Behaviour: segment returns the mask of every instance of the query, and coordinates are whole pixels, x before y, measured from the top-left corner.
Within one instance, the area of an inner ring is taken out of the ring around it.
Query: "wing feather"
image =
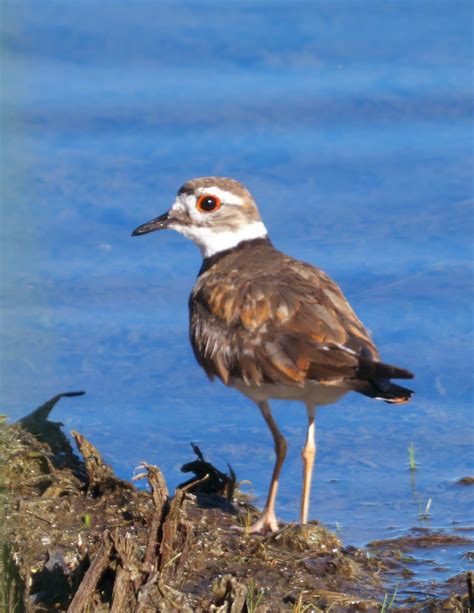
[[[322,271],[308,264],[293,259],[268,246],[269,252],[265,258],[261,252],[244,251],[226,256],[199,276],[190,299],[190,337],[196,357],[210,377],[217,376],[226,384],[233,378],[242,378],[247,385],[258,386],[265,382],[301,387],[308,380],[336,384],[349,380],[382,380],[388,377],[405,377],[410,372],[380,364],[377,350],[367,331],[357,317],[338,286]]]

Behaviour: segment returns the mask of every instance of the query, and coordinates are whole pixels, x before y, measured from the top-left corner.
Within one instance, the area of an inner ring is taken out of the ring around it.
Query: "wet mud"
[[[14,425],[0,425],[0,470],[2,509],[1,609],[10,612],[81,611],[144,612],[148,611],[219,612],[388,611],[468,611],[473,609],[472,576],[466,572],[431,585],[429,590],[416,577],[414,551],[443,547],[462,547],[467,556],[474,549],[469,530],[451,534],[425,529],[414,530],[401,538],[371,542],[365,550],[344,546],[337,535],[315,521],[305,526],[285,524],[278,533],[265,536],[251,534],[247,531],[259,512],[239,490],[237,479],[231,468],[225,474],[208,463],[199,447],[192,445],[193,458],[183,466],[183,471],[192,475],[171,495],[159,467],[144,463],[134,481],[147,484],[146,490],[116,477],[94,446],[77,432],[72,433],[78,451],[74,451],[60,424],[48,419],[52,408],[64,396],[72,397],[81,393],[57,395]]]

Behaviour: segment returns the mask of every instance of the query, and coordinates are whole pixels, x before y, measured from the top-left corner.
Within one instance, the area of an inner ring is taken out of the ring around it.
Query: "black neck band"
[[[240,242],[236,246],[226,250],[220,251],[209,257],[204,258],[198,274],[198,277],[204,273],[217,263],[221,259],[232,253],[234,253],[249,248],[262,245],[268,245],[273,246],[270,240],[266,235],[265,237],[257,238]]]

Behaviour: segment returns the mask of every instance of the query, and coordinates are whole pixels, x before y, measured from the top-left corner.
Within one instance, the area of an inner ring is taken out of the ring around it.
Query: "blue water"
[[[187,298],[201,261],[195,245],[170,232],[131,239],[131,229],[168,209],[179,186],[190,177],[215,174],[241,179],[255,195],[275,246],[318,265],[337,280],[374,336],[385,360],[414,370],[416,397],[408,406],[389,406],[354,394],[319,412],[317,420],[318,453],[311,514],[339,530],[346,542],[357,544],[400,533],[421,523],[418,517],[431,497],[429,526],[448,529],[472,523],[472,490],[455,482],[472,470],[474,433],[472,405],[473,191],[470,176],[472,158],[471,1],[386,0],[282,2],[123,2],[2,1],[3,34],[2,256],[1,383],[2,410],[15,419],[60,391],[86,389],[85,397],[61,401],[53,416],[93,440],[120,475],[128,479],[141,459],[160,464],[171,487],[183,479],[178,467],[192,457],[189,442],[197,441],[208,458],[224,470],[228,460],[240,479],[251,479],[258,504],[263,504],[273,458],[272,442],[258,412],[245,398],[217,383],[211,386],[194,361],[187,339]],[[283,473],[277,513],[285,520],[297,518],[305,419],[302,405],[276,402],[273,409],[291,448]],[[408,468],[408,445],[413,441],[418,466],[413,483]],[[467,563],[459,557],[448,562],[457,571]]]

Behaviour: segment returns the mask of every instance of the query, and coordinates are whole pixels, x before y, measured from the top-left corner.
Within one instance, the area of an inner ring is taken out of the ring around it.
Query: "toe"
[[[257,522],[250,527],[249,533],[260,533],[265,535],[270,532],[277,532],[279,529],[275,514],[264,513]]]

